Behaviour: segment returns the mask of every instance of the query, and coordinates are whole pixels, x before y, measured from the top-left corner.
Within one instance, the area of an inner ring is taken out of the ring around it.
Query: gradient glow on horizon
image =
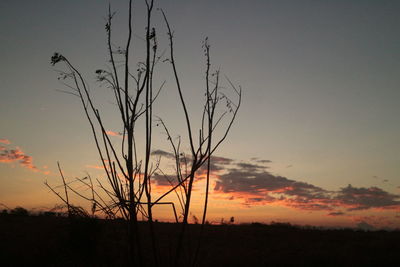
[[[175,32],[176,60],[182,79],[183,88],[194,122],[199,116],[205,61],[201,47],[202,41],[207,35],[211,45],[211,63],[243,88],[243,103],[236,122],[227,140],[214,156],[229,159],[229,164],[220,164],[214,175],[209,213],[209,221],[227,220],[233,215],[236,222],[259,222],[282,221],[301,224],[353,226],[362,221],[378,227],[400,227],[400,89],[400,17],[400,1],[345,0],[331,1],[204,1],[160,1],[155,4],[164,9]],[[96,87],[94,69],[105,67],[107,58],[104,25],[109,1],[48,0],[38,1],[7,1],[0,1],[0,202],[10,207],[49,208],[60,202],[42,185],[45,178],[52,184],[58,184],[57,160],[69,178],[85,176],[85,170],[98,177],[102,175],[90,130],[77,99],[57,91],[67,89],[56,80],[58,76],[49,61],[53,52],[59,52],[66,56],[83,72],[104,111],[113,110],[113,105],[102,99],[105,89]],[[167,81],[156,110],[174,131],[174,135],[185,133],[181,110],[176,105],[177,96],[169,68],[163,64],[160,68],[159,79]],[[127,1],[112,0],[112,9],[117,11],[113,33],[115,46],[125,44]],[[141,1],[135,1],[134,20],[135,60],[141,53],[144,28]],[[165,38],[166,30],[159,13],[155,12],[154,21],[160,40],[160,50],[168,48]],[[193,213],[199,218],[202,193],[197,192]],[[118,139],[119,124],[111,122],[108,130]],[[155,142],[154,150],[171,151],[167,143]],[[160,211],[160,218],[170,219],[170,211]],[[233,181],[230,188],[226,181]]]

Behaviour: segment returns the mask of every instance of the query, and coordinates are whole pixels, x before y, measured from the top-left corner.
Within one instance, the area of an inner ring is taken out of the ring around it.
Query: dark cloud
[[[347,215],[343,212],[339,211],[337,212],[331,212],[327,215],[330,216],[340,216]]]
[[[217,173],[226,169],[226,166],[230,165],[234,160],[228,158],[216,156],[212,156],[210,164],[210,175],[214,175]],[[171,181],[173,185],[177,184],[176,174],[169,174],[163,175],[158,173],[153,176],[153,178],[157,185],[164,186],[171,185]],[[206,161],[196,172],[196,181],[202,180],[206,174],[208,167]],[[170,158],[175,158],[173,154],[166,152],[162,150],[157,150],[152,152],[152,154],[158,155]]]
[[[228,165],[232,164],[234,161],[233,159],[225,158],[226,157],[211,156],[210,167],[210,173],[214,174],[218,172],[222,171],[226,169]],[[199,175],[205,175],[207,172],[208,167],[206,161],[198,170],[197,173]]]
[[[271,163],[273,162],[270,160],[260,159],[262,160],[255,160],[259,163],[264,163],[262,164]]]
[[[256,164],[246,163],[240,162],[235,164],[238,169],[243,169],[245,171],[251,171],[255,172],[266,169],[268,167]]]
[[[152,175],[152,180],[157,184],[155,185],[162,186],[168,186],[177,185],[178,183],[178,181],[175,175],[165,175],[157,173],[154,173],[153,177]]]
[[[270,163],[273,161],[264,159],[260,159],[257,157],[253,157],[249,160],[253,161],[257,161],[255,162],[266,164],[266,163]]]
[[[333,216],[344,215],[337,209],[345,209],[349,211],[356,210],[362,210],[374,208],[381,209],[400,209],[400,196],[389,193],[377,187],[364,188],[362,187],[358,188],[350,185],[337,191],[329,191],[317,186],[308,183],[292,180],[285,177],[274,175],[264,170],[257,165],[245,163],[237,163],[225,173],[219,176],[216,181],[214,189],[215,193],[222,193],[230,195],[237,199],[242,199],[244,204],[249,205],[251,204],[256,205],[267,204],[273,202],[278,202],[283,205],[304,210],[320,210],[333,211],[328,215]]]
[[[225,167],[218,163],[211,161],[210,164],[210,173],[213,173],[221,171],[225,169]],[[197,174],[201,176],[206,174],[208,169],[207,162],[201,166],[197,171]]]
[[[331,205],[327,204],[318,203],[318,201],[327,202],[327,200],[325,199],[312,199],[294,198],[282,203],[282,205],[297,209],[309,211],[322,211],[320,210],[328,211],[333,210],[335,209]]]
[[[283,201],[289,206],[295,207],[301,209],[326,209],[330,208],[325,203],[328,197],[329,192],[323,189],[307,183],[291,180],[285,177],[272,175],[271,173],[264,171],[256,172],[233,169],[227,173],[220,176],[216,182],[214,190],[218,192],[228,193],[236,195],[237,198],[244,198],[246,203],[257,202],[263,202],[265,203],[277,201]]]
[[[283,177],[277,177],[270,174],[266,172],[260,173],[253,173],[251,172],[233,169],[226,174],[221,175],[218,179],[214,190],[221,191],[226,193],[231,192],[243,192],[247,193],[258,194],[262,191],[274,191],[280,188],[288,187],[288,180]]]
[[[152,155],[164,157],[169,158],[175,158],[175,155],[173,153],[167,152],[163,150],[157,149],[159,150],[155,150],[151,152]]]
[[[400,206],[400,196],[389,193],[377,187],[364,188],[364,187],[357,188],[352,186],[351,184],[346,187],[341,189],[335,199],[340,201],[343,204],[349,206],[348,210],[360,210],[374,208],[383,208],[388,209],[398,207]]]
[[[211,164],[213,165],[212,169],[217,170],[221,170],[225,168],[223,166],[231,164],[235,161],[234,160],[229,158],[217,156],[211,156]],[[174,153],[165,151],[165,150],[158,149],[151,152],[152,155],[156,156],[167,157],[165,158],[175,159],[175,155]],[[185,154],[181,152],[180,156],[181,158],[181,162],[184,162],[184,158]],[[188,162],[190,161],[190,157],[186,157],[186,158]],[[203,166],[206,165],[205,163]]]
[[[233,163],[235,161],[232,159],[223,157],[215,156],[211,156],[211,162],[215,162],[216,164],[223,165],[228,165]]]

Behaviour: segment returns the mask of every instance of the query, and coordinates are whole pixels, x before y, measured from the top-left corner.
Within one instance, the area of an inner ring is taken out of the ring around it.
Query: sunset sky
[[[400,1],[341,0],[331,1],[292,0],[212,1],[158,0],[155,5],[164,10],[174,31],[176,60],[191,118],[197,124],[201,118],[201,104],[203,99],[205,60],[201,43],[207,35],[211,46],[211,65],[244,90],[242,106],[228,138],[214,156],[212,187],[208,220],[216,222],[234,216],[237,223],[278,221],[305,225],[352,226],[364,222],[376,227],[400,228],[400,33]],[[50,56],[58,51],[70,60],[84,75],[106,120],[107,129],[116,133],[122,130],[112,113],[115,107],[111,100],[104,99],[106,89],[97,85],[94,71],[107,65],[106,35],[104,27],[109,1],[48,0],[32,1],[2,0],[0,7],[0,203],[9,207],[21,206],[31,209],[48,209],[61,202],[43,185],[45,180],[54,185],[61,183],[56,167],[59,160],[68,179],[85,176],[88,171],[93,177],[104,178],[89,127],[78,98],[59,91],[68,89],[57,80],[58,66],[50,66]],[[169,63],[162,61],[158,69],[156,82],[166,81],[154,112],[167,123],[174,136],[183,135],[183,149],[189,150],[183,116]],[[127,0],[111,0],[111,7],[116,12],[113,31],[115,47],[125,45],[127,29]],[[143,1],[137,0],[134,4],[134,50],[132,60],[137,61],[143,53],[144,16]],[[169,172],[171,149],[161,128],[155,128],[154,157],[161,153],[165,171]],[[168,48],[165,25],[159,11],[155,11],[153,23],[159,38],[160,52]],[[197,181],[193,215],[200,217],[200,206],[204,194],[201,190],[204,180]],[[155,213],[162,220],[169,220],[173,214],[168,210],[160,210]],[[167,188],[161,180],[154,185],[160,192]],[[120,136],[111,136],[118,143]]]

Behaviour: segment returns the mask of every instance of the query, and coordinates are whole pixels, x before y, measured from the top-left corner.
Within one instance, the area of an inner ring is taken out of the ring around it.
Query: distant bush
[[[59,215],[55,212],[51,211],[46,211],[41,214],[43,216],[49,217],[53,217]]]
[[[265,226],[265,224],[257,222],[253,222],[252,221],[251,226],[258,227]]]
[[[28,210],[24,209],[26,208],[21,207],[17,207],[13,209],[10,212],[11,215],[24,216],[28,216],[29,214]]]
[[[297,227],[287,222],[286,223],[280,222],[273,222],[273,220],[270,224],[270,226],[281,228],[295,228]]]

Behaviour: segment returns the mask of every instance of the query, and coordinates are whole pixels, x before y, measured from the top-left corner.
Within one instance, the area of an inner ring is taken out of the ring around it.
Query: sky
[[[200,122],[205,65],[202,43],[207,36],[211,47],[211,65],[243,90],[242,105],[228,138],[215,154],[208,220],[215,222],[234,216],[236,222],[264,222],[277,221],[298,224],[353,227],[363,222],[378,228],[400,228],[400,111],[398,103],[400,96],[400,35],[399,1],[340,0],[334,1],[272,1],[266,0],[238,1],[193,1],[156,1],[156,6],[164,10],[174,31],[176,61],[192,121]],[[21,206],[37,210],[51,208],[60,202],[43,184],[45,180],[54,185],[61,183],[56,166],[59,161],[68,179],[85,176],[87,172],[96,177],[104,177],[103,171],[96,168],[100,163],[87,121],[77,98],[59,91],[68,89],[57,80],[58,66],[50,66],[50,56],[58,51],[70,60],[84,75],[111,131],[120,132],[120,126],[113,116],[114,105],[107,98],[107,92],[95,80],[95,69],[107,67],[106,33],[104,27],[109,1],[48,0],[32,1],[2,0],[0,6],[0,203],[9,207]],[[174,136],[181,135],[184,142],[186,131],[169,62],[162,62],[157,70],[156,84],[166,81],[154,111],[167,123]],[[115,47],[125,45],[127,29],[127,0],[112,0],[111,7],[116,11],[113,32]],[[140,60],[144,48],[143,0],[134,2],[134,47],[132,61]],[[163,162],[168,172],[170,147],[161,129],[156,129],[153,151],[163,151]],[[159,11],[155,11],[153,23],[159,38],[160,52],[168,50],[165,25]],[[192,214],[199,218],[204,180],[197,182]],[[161,220],[169,220],[172,213],[166,209],[155,212]],[[155,179],[155,186],[161,191],[167,187],[161,179]],[[182,149],[190,149],[186,141]],[[114,136],[115,143],[120,136]]]

